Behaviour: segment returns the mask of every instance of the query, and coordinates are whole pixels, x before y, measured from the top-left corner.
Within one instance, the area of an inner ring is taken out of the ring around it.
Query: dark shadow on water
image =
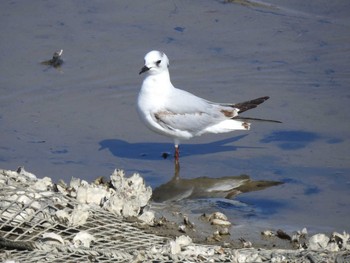
[[[283,150],[296,150],[301,149],[307,147],[311,143],[315,142],[319,140],[324,139],[326,143],[330,144],[334,144],[343,142],[343,140],[339,138],[327,138],[313,132],[302,131],[298,130],[291,130],[289,131],[275,131],[271,133],[271,134],[260,140],[260,142],[265,143],[276,143],[279,148]]]
[[[319,139],[320,138],[318,134],[310,132],[300,131],[275,131],[261,140],[262,143],[270,143],[272,142],[277,143],[278,147],[282,149],[283,150],[294,150],[304,148],[309,144]]]
[[[308,183],[306,183],[301,180],[293,178],[285,178],[281,180],[283,181],[281,182],[288,184],[293,184],[297,185],[302,188],[303,188],[303,193],[305,196],[306,199],[307,197],[307,196],[319,194],[323,191],[317,186],[317,182],[316,180],[315,185]]]
[[[124,158],[134,159],[157,160],[161,158],[163,153],[169,153],[171,156],[174,150],[174,145],[171,143],[154,143],[150,142],[144,143],[131,143],[123,140],[115,139],[106,139],[99,142],[100,146],[100,150],[108,149],[114,156]],[[222,152],[235,151],[240,148],[262,148],[260,147],[247,147],[241,146],[239,147],[226,144],[232,143],[238,141],[248,135],[241,135],[226,139],[208,143],[202,144],[193,144],[185,143],[180,146],[180,152],[181,158],[188,156],[208,154]]]
[[[312,195],[319,194],[321,191],[319,187],[315,186],[310,186],[305,189],[304,190],[304,195],[309,196],[307,195]]]

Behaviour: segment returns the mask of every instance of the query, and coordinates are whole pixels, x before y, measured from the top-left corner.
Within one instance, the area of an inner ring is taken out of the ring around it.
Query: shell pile
[[[73,178],[68,186],[62,182],[58,184],[54,184],[50,178],[46,177],[39,179],[33,174],[20,167],[17,171],[0,170],[0,186],[3,190],[0,203],[1,215],[2,219],[11,219],[13,223],[20,223],[32,219],[32,216],[43,210],[47,211],[49,215],[55,214],[53,217],[47,216],[48,224],[53,220],[63,223],[68,226],[79,226],[85,224],[89,216],[89,207],[94,206],[99,206],[117,215],[125,217],[137,217],[149,224],[153,223],[154,216],[153,212],[149,211],[142,216],[141,210],[147,205],[152,195],[152,187],[146,186],[142,177],[136,173],[127,178],[122,170],[115,170],[110,177],[110,181],[106,183],[95,182],[89,183],[81,179]],[[53,201],[54,207],[50,207],[46,201],[49,198]],[[71,198],[73,198],[78,202],[72,209]],[[61,195],[55,193],[60,191]]]

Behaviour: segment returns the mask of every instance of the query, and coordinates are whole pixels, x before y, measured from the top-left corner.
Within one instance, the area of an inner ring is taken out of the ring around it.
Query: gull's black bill
[[[151,68],[146,67],[148,66],[143,66],[140,72],[138,73],[141,74],[149,70]]]

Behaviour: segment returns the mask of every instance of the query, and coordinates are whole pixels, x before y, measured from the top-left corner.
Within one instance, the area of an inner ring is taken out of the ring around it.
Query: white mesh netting
[[[82,211],[74,221],[61,217],[58,211],[63,211],[68,215],[72,215],[82,206],[76,199],[50,189],[40,190],[33,188],[35,181],[28,178],[18,176],[14,171],[12,175],[5,171],[1,172],[7,176],[2,178],[0,194],[0,231],[2,246],[15,249],[6,250],[6,257],[21,262],[121,262],[134,257],[134,251],[147,250],[158,244],[164,244],[165,238],[146,233],[134,227],[130,223],[123,221],[123,218],[103,209],[96,205],[90,205],[84,209],[80,209]],[[84,246],[83,242],[89,242],[89,236],[92,240],[91,244]],[[78,220],[83,220],[81,225]],[[83,238],[79,239],[79,233]],[[87,216],[86,220],[81,218]]]

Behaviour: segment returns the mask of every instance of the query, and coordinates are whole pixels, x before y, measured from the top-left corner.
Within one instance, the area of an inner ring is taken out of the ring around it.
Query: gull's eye
[[[159,61],[156,61],[156,65],[159,66],[161,62],[161,60],[157,60]]]

